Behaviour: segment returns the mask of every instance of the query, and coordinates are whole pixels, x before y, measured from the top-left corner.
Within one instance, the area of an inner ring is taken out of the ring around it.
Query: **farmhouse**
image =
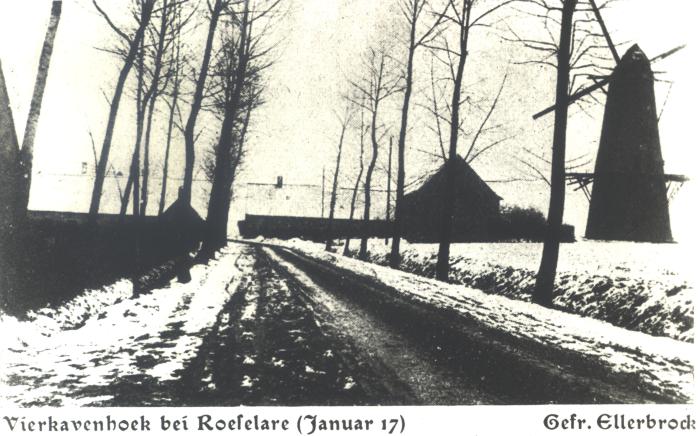
[[[452,234],[453,242],[484,241],[491,239],[491,230],[499,215],[500,202],[502,198],[495,193],[463,159],[459,158],[455,161],[456,167],[455,192],[455,205]],[[405,227],[403,232],[408,240],[422,242],[437,242],[439,237],[440,219],[443,208],[443,200],[447,179],[447,166],[443,165],[420,187],[414,191],[407,194],[404,198]]]

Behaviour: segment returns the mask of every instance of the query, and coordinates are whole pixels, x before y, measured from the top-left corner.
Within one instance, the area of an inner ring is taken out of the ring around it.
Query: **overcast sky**
[[[243,181],[272,182],[278,174],[290,182],[319,184],[323,168],[331,170],[339,128],[333,111],[338,109],[340,93],[347,87],[347,78],[358,74],[359,57],[368,44],[401,28],[389,22],[393,0],[296,0],[275,38],[281,40],[274,67],[268,71],[267,103],[255,115]],[[110,55],[95,50],[115,40],[88,0],[65,0],[36,140],[35,177],[30,206],[35,209],[87,210],[92,179],[81,173],[83,161],[93,165],[89,131],[100,145],[109,109],[105,95],[110,96],[119,66]],[[657,84],[657,106],[666,105],[660,125],[662,147],[667,173],[697,174],[697,139],[690,131],[697,122],[697,29],[698,3],[692,0],[622,0],[604,16],[616,42],[637,42],[650,57],[687,42],[688,48],[654,67],[674,86],[661,82]],[[521,175],[523,170],[513,158],[523,146],[546,155],[551,145],[551,116],[534,122],[530,115],[553,103],[553,71],[511,63],[527,55],[521,47],[505,42],[491,31],[474,37],[466,83],[478,83],[474,95],[491,93],[508,71],[504,102],[494,114],[494,123],[506,123],[514,137],[499,150],[484,154],[473,166],[509,204],[533,205],[546,212],[548,188],[543,182],[502,183],[498,181]],[[0,54],[13,109],[18,137],[22,138],[39,55],[50,10],[50,0],[14,1],[0,1]],[[411,114],[411,132],[408,156],[408,177],[410,181],[436,168],[440,161],[426,152],[437,153],[437,144],[427,129],[430,118],[416,107]],[[589,117],[573,109],[569,139],[569,156],[587,154],[594,160],[602,117],[602,108]],[[133,144],[133,100],[125,94],[110,161],[125,173]],[[672,204],[673,231],[679,240],[691,236],[690,219],[696,192],[692,182],[682,189]],[[580,192],[570,192],[567,199],[566,220],[576,225],[579,234],[583,232],[587,202]],[[399,119],[399,101],[387,103],[383,118],[392,135]],[[106,209],[116,207],[115,188],[105,187]],[[353,159],[358,139],[351,135],[347,143],[347,159]],[[117,16],[128,2],[103,1]],[[352,178],[354,161],[348,160],[341,176],[342,181]],[[419,83],[414,99],[418,103],[425,100],[426,83]],[[182,152],[173,154],[173,173],[181,172]],[[189,35],[193,48],[201,44],[201,30]],[[509,20],[522,31],[524,22],[513,13]],[[418,76],[428,73],[424,57],[417,66]],[[165,125],[156,125],[156,137],[162,137]],[[200,208],[206,199],[202,188],[198,202]],[[154,162],[161,152],[154,146]],[[215,125],[202,126],[215,132]]]

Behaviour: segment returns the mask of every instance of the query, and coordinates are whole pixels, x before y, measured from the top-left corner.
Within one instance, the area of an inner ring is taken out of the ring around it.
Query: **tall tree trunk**
[[[137,87],[136,110],[136,139],[132,161],[131,174],[133,174],[132,207],[134,217],[140,215],[140,167],[141,145],[143,138],[143,130],[145,114],[146,109],[145,104],[143,91],[144,57],[144,45],[142,40],[141,48],[138,60],[137,71]]]
[[[364,188],[364,195],[365,199],[364,208],[364,217],[363,232],[361,240],[359,257],[363,260],[367,258],[367,250],[370,227],[371,199],[371,185],[372,177],[378,156],[378,150],[379,146],[377,140],[376,134],[377,126],[378,100],[374,103],[374,108],[372,116],[371,129],[372,156],[368,168]]]
[[[173,91],[173,97],[171,103],[169,117],[165,152],[160,197],[158,215],[160,215],[164,212],[167,190],[167,183],[169,164],[169,159],[174,123],[174,116],[177,106],[177,102],[179,90],[179,84],[177,74],[175,80],[175,87]]]
[[[543,246],[543,253],[537,277],[533,299],[536,303],[546,306],[551,306],[554,284],[558,262],[560,231],[562,226],[565,200],[565,169],[566,137],[568,113],[568,96],[570,65],[570,50],[572,34],[573,15],[575,11],[577,0],[565,0],[562,11],[561,31],[559,44],[558,57],[555,114],[552,157],[551,180],[551,190],[546,234]]]
[[[155,102],[155,96],[151,96],[150,98],[146,123],[146,128],[144,140],[144,159],[142,171],[141,200],[140,207],[140,216],[146,216],[148,202],[149,190],[148,186],[150,169],[150,142],[152,122]]]
[[[29,200],[29,196],[31,184],[34,143],[38,122],[41,110],[42,102],[47,79],[54,42],[61,14],[62,4],[61,0],[52,2],[51,16],[45,37],[44,43],[40,57],[38,70],[34,89],[24,135],[22,146],[20,153],[20,168],[22,180],[22,186],[20,202],[20,206],[22,213],[26,213]]]
[[[360,169],[356,178],[352,193],[351,200],[349,218],[352,221],[354,217],[357,195],[359,187],[364,171],[364,115],[363,113],[360,127],[361,129],[360,146],[359,167]],[[347,237],[345,243],[343,253],[344,256],[349,256],[350,252],[349,243],[350,245],[350,237]]]
[[[145,0],[142,5],[141,21],[139,27],[132,40],[126,57],[118,78],[113,97],[110,106],[110,110],[104,139],[97,167],[89,211],[89,222],[95,223],[99,209],[111,146],[113,134],[121,98],[128,75],[133,65],[135,57],[143,39],[146,28],[153,10],[155,0]]]
[[[449,257],[454,210],[456,170],[457,169],[456,160],[460,158],[457,155],[457,147],[459,135],[461,90],[467,55],[470,17],[472,3],[465,0],[463,7],[465,9],[463,15],[464,23],[461,28],[460,39],[460,56],[454,82],[454,86],[451,104],[450,133],[450,144],[447,164],[445,192],[443,194],[443,210],[441,216],[439,232],[439,247],[436,268],[436,279],[447,282],[449,273]]]
[[[140,200],[139,201],[140,189],[140,176],[139,172],[140,166],[141,141],[140,132],[141,128],[138,122],[137,131],[137,138],[135,148],[132,159],[132,163],[130,171],[131,175],[130,177],[132,181],[132,214],[135,216],[139,216],[140,212],[139,206]]]
[[[129,173],[126,185],[122,196],[121,197],[120,213],[119,214],[122,219],[126,214],[127,210],[131,197],[132,187],[133,189],[134,173],[135,157],[132,152],[132,158],[129,169]]]
[[[413,68],[415,49],[415,32],[416,32],[414,19],[411,26],[411,32],[406,71],[406,79],[398,142],[397,157],[398,158],[396,196],[395,202],[394,221],[392,236],[392,243],[390,255],[390,268],[398,268],[401,262],[400,249],[400,243],[403,232],[403,207],[405,183],[405,153],[409,111],[413,85]]]
[[[252,101],[248,106],[242,128],[237,139],[233,135],[229,135],[230,144],[224,144],[229,147],[225,153],[217,153],[216,158],[215,174],[209,201],[204,241],[201,254],[206,258],[211,257],[215,250],[222,248],[226,245],[228,236],[228,219],[232,195],[232,188],[238,166],[241,162],[247,130],[253,107]],[[236,153],[232,153],[232,147],[237,147]]]
[[[192,187],[194,171],[195,157],[195,133],[196,121],[202,106],[204,88],[208,73],[213,44],[217,26],[220,15],[225,5],[225,0],[216,0],[212,9],[204,52],[201,66],[196,84],[189,117],[184,131],[185,147],[185,165],[182,196],[183,201],[189,204],[191,203]]]
[[[174,48],[175,57],[172,100],[170,104],[165,154],[164,158],[162,179],[158,215],[161,215],[164,211],[167,192],[167,187],[169,164],[169,158],[172,140],[175,111],[179,111],[178,101],[180,88],[180,74],[181,70],[180,45],[180,37],[178,33]]]
[[[322,219],[325,215],[325,190],[326,192],[325,183],[325,175],[326,171],[325,170],[325,165],[322,170],[322,174],[321,195],[321,217]]]
[[[213,255],[214,251],[224,246],[227,241],[228,217],[230,207],[234,174],[234,168],[232,168],[232,152],[236,140],[233,129],[241,109],[241,99],[248,69],[249,54],[247,50],[249,46],[249,0],[244,0],[244,9],[240,24],[240,40],[237,54],[238,62],[235,73],[234,89],[228,102],[216,150],[214,178],[209,200],[204,240],[202,247],[202,255],[206,257]],[[247,131],[247,126],[253,106],[253,95],[248,106],[243,129]],[[242,131],[238,138],[241,150],[244,132]]]
[[[335,170],[333,178],[328,222],[327,229],[327,238],[325,247],[326,251],[330,251],[332,247],[333,237],[333,225],[337,195],[338,179],[340,170],[340,166],[342,154],[343,143],[346,130],[347,124],[343,124],[338,147],[338,154],[337,154]]]
[[[385,216],[387,228],[388,228],[390,221],[391,190],[392,174],[392,169],[393,137],[390,137],[389,151],[388,160],[387,183],[386,211],[386,215]],[[388,245],[388,233],[385,237],[385,245]]]
[[[150,153],[150,142],[153,116],[156,102],[160,92],[159,88],[161,77],[162,65],[169,13],[168,0],[163,0],[161,10],[161,19],[160,28],[158,34],[158,40],[154,60],[153,74],[150,86],[146,95],[146,99],[148,105],[145,138],[144,141],[144,161],[142,177],[140,213],[143,217],[146,215],[149,196]]]
[[[201,252],[205,258],[210,258],[216,250],[225,246],[227,237],[227,222],[232,192],[232,157],[230,152],[217,152],[215,158],[215,169],[208,206],[205,231],[204,240]],[[221,136],[217,149],[227,147],[229,150],[234,140],[230,134],[225,138]],[[224,124],[224,128],[229,127]]]
[[[134,149],[129,169],[129,174],[126,187],[122,199],[120,209],[120,217],[123,218],[126,214],[130,199],[132,204],[132,213],[135,217],[140,215],[139,201],[140,179],[139,173],[140,169],[141,142],[143,137],[144,107],[142,88],[143,82],[143,52],[140,52],[137,67],[137,85],[136,108],[136,131]]]

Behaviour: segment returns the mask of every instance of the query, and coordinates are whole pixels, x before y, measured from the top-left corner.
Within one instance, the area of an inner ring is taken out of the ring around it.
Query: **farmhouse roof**
[[[458,157],[455,160],[456,170],[456,175],[455,186],[461,186],[468,192],[474,192],[483,197],[498,200],[502,200],[502,198],[492,190],[464,159]],[[406,197],[412,196],[433,195],[437,192],[443,192],[443,186],[446,182],[447,166],[445,162],[438,170],[427,179],[425,183],[415,190],[406,194]]]

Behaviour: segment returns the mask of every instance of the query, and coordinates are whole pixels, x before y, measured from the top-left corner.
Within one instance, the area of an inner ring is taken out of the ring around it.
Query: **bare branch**
[[[97,2],[97,0],[92,0],[93,4],[99,13],[104,19],[113,31],[119,36],[127,42],[127,44],[132,44],[132,38],[128,36],[125,32],[118,28],[113,22],[107,13],[101,8]]]
[[[488,122],[498,104],[500,98],[506,82],[508,74],[505,74],[497,94],[490,108],[477,131],[466,154],[465,153],[464,159],[469,161],[474,160],[470,158],[479,138],[483,131],[485,126]]]

